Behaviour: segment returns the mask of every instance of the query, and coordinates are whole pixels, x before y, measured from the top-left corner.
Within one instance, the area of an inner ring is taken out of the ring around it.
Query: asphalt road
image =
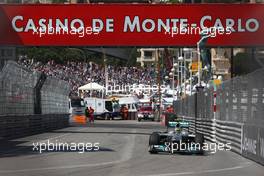
[[[208,153],[204,156],[195,155],[163,154],[152,155],[148,153],[148,137],[151,132],[159,130],[163,130],[161,126],[154,122],[118,121],[96,121],[95,125],[78,125],[76,124],[71,127],[51,132],[8,141],[1,141],[0,152],[0,176],[96,176],[175,176],[181,175],[216,176],[264,176],[264,167],[237,154],[225,151],[219,151],[214,154]],[[99,143],[99,151],[90,151],[89,146],[87,151],[82,154],[82,150],[74,151],[71,149],[64,148],[64,150],[50,151],[45,150],[41,152],[35,148],[39,144],[45,145],[48,141],[54,144],[65,143],[69,144],[74,143],[78,144],[85,143],[91,144]]]

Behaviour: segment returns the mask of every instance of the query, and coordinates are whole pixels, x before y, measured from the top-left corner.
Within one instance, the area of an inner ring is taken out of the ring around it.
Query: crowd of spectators
[[[77,94],[78,88],[79,87],[86,84],[91,82],[95,82],[101,85],[105,86],[105,67],[92,62],[73,62],[69,61],[62,64],[56,63],[53,59],[46,63],[43,63],[39,61],[35,61],[31,59],[27,59],[26,57],[19,57],[18,63],[34,71],[39,71],[44,73],[48,76],[56,77],[57,78],[69,82],[71,89],[71,94]],[[155,66],[141,67],[131,67],[111,66],[107,66],[108,79],[108,83],[111,87],[111,85],[146,84],[150,85],[156,83],[155,74]]]

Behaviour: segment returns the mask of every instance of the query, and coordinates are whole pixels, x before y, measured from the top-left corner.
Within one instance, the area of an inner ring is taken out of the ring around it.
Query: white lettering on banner
[[[32,19],[29,19],[26,26],[25,31],[26,32],[27,32],[31,30],[32,31],[36,31],[37,29]]]
[[[50,33],[54,32],[54,30],[58,31],[59,30],[67,31],[74,30],[80,31],[85,29],[85,26],[83,20],[77,18],[75,19],[70,20],[68,19],[50,19],[40,18],[39,20],[33,19],[24,19],[24,17],[22,16],[14,16],[12,20],[12,28],[17,32],[36,32],[37,30],[41,31],[52,32]],[[111,27],[112,27],[111,21],[108,21],[109,26],[106,30],[111,31]],[[95,27],[97,31],[99,30],[97,29],[99,28]]]
[[[104,24],[104,21],[102,19],[93,19],[92,22],[92,26],[93,30],[99,32],[103,31],[104,27],[105,29],[105,31],[108,32],[114,32],[114,19],[106,19]]]
[[[157,18],[158,19],[148,18],[141,18],[137,16],[124,16],[123,32],[144,32],[148,33],[153,32],[164,32],[175,31],[179,30],[185,34],[186,29],[194,27],[194,28],[198,27],[202,30],[207,30],[205,29],[212,28],[219,29],[221,33],[228,32],[226,33],[237,32],[241,33],[244,32],[256,32],[260,27],[259,21],[254,18],[249,18],[245,19],[239,18],[235,19],[229,18],[219,18],[213,19],[213,17],[209,15],[204,16],[196,23],[192,23],[190,24],[187,18],[167,18],[163,19]],[[37,19],[30,18],[26,18],[20,15],[12,17],[12,28],[17,32],[33,32],[38,29],[45,30],[54,30],[51,28],[62,30],[70,30],[75,29],[78,31],[83,30],[87,27],[85,23],[87,19],[82,19],[78,18],[70,19],[64,18],[66,19],[52,18],[35,18]],[[93,18],[89,22],[95,32],[99,32],[103,31],[108,32],[114,32],[114,18],[99,19],[101,18]],[[200,23],[200,28],[199,26],[197,23]],[[210,24],[210,26],[207,25]]]
[[[264,157],[264,138],[261,138],[260,136],[260,155],[263,159]]]
[[[77,31],[85,29],[84,28],[84,24],[82,20],[78,19],[73,19],[75,20],[72,20],[70,25],[71,27],[71,29],[76,29]],[[76,25],[77,23],[77,27]]]
[[[242,148],[244,151],[252,153],[256,155],[257,154],[256,150],[257,144],[257,140],[251,139],[246,137],[246,136],[245,134],[243,143]]]
[[[152,19],[148,18],[144,19],[140,19],[139,16],[135,16],[133,19],[128,16],[125,16],[123,32],[152,32],[156,30],[158,31],[156,32],[161,32],[165,31],[168,32],[170,28],[177,28],[177,27],[181,29],[183,28],[187,28],[189,24],[188,23],[188,19],[184,18],[177,19],[177,18],[168,19],[162,20],[164,19]],[[171,26],[170,24],[171,22]]]
[[[258,20],[253,18],[245,19],[244,20],[239,18],[235,21],[236,20],[228,18],[226,19],[222,19],[216,18],[218,19],[213,20],[211,16],[207,15],[208,16],[203,16],[200,21],[200,27],[203,29],[205,29],[213,26],[206,26],[205,23],[208,22],[212,22],[214,23],[213,27],[220,28],[224,28],[224,26],[233,32],[256,32],[259,28],[259,24]],[[237,26],[237,29],[235,29],[235,26]]]
[[[15,16],[12,20],[12,25],[13,29],[17,32],[23,32],[23,28],[21,27],[17,27],[16,23],[18,20],[23,21],[23,16]]]
[[[138,33],[140,30],[139,21],[139,17],[137,16],[134,17],[133,24],[131,21],[130,17],[126,16],[125,18],[124,27],[124,32],[127,32],[128,31],[128,27],[132,33],[135,29],[136,26]]]

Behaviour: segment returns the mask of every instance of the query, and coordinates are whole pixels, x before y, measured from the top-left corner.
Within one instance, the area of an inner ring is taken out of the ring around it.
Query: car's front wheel
[[[149,140],[149,153],[154,154],[158,153],[154,147],[154,145],[159,145],[160,143],[160,136],[158,132],[154,132],[150,135]]]
[[[149,153],[152,154],[157,154],[158,153],[154,147],[153,145],[149,145]]]

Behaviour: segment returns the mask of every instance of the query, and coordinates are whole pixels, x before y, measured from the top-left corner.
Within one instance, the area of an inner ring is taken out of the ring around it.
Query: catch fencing
[[[7,63],[3,68],[0,74],[0,115],[25,115],[34,114],[34,88],[40,76],[40,73],[35,72],[31,72],[25,68],[16,64],[15,62],[7,62]]]
[[[69,112],[69,107],[68,101],[69,103],[69,96],[68,98],[69,92],[69,86],[66,85],[64,81],[49,77],[48,77],[43,85],[43,86],[41,90],[41,96],[42,114],[58,114],[65,113]]]
[[[204,134],[206,139],[213,142],[231,143],[232,149],[233,151],[258,162],[264,165],[264,84],[264,69],[261,69],[245,76],[236,77],[223,83],[215,88],[206,89],[206,88],[193,95],[174,102],[174,109],[178,116],[180,116],[191,122],[190,123],[190,130],[193,132],[199,132]]]
[[[3,138],[22,136],[64,127],[68,125],[69,112],[68,107],[68,97],[70,89],[68,83],[51,77],[47,77],[42,73],[36,71],[32,71],[20,65],[13,61],[8,61],[1,70],[0,75],[0,137],[5,137]]]

